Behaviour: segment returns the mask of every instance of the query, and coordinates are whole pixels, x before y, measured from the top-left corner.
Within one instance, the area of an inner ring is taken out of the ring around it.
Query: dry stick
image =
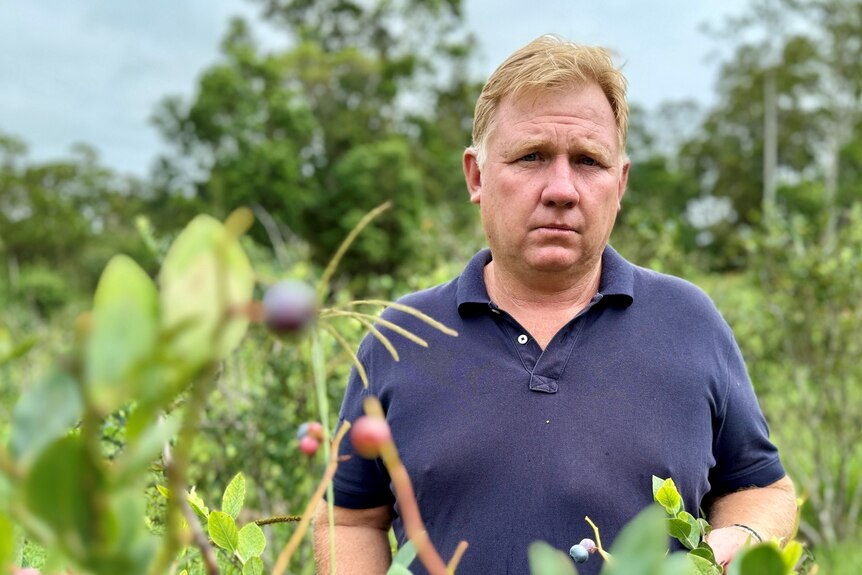
[[[322,499],[328,485],[335,473],[338,463],[339,444],[350,427],[350,423],[345,421],[336,434],[333,440],[330,453],[330,459],[322,479],[316,490],[307,505],[297,528],[280,554],[273,571],[273,575],[282,575],[289,563],[290,558],[299,545],[306,532],[312,516],[318,504]]]
[[[381,457],[390,475],[400,507],[400,511],[408,538],[414,543],[419,559],[431,575],[448,575],[449,571],[433,544],[430,540],[422,520],[412,483],[406,470],[402,463],[394,442],[390,439],[381,448]],[[381,405],[375,397],[371,396],[365,399],[364,406],[367,415],[380,418],[384,417]]]
[[[274,516],[256,520],[255,519],[254,523],[259,526],[264,526],[273,524],[293,522],[298,522],[302,520],[302,516],[296,515],[289,515],[287,516]]]
[[[607,562],[611,562],[611,555],[605,551],[602,545],[599,530],[593,521],[586,515],[585,519],[588,524],[592,527],[596,541],[597,549],[601,557]]]
[[[453,575],[464,553],[467,549],[469,545],[468,545],[467,541],[462,540],[459,543],[452,557],[447,565],[447,571]]]
[[[354,227],[343,241],[327,265],[319,282],[317,290],[318,299],[321,301],[325,299],[326,293],[329,287],[329,282],[343,256],[361,231],[376,217],[391,206],[391,201],[387,201],[367,213]]]

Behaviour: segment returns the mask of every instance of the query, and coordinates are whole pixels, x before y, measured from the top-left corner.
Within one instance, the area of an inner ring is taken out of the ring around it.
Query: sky
[[[68,157],[72,145],[80,141],[96,147],[104,164],[120,172],[145,177],[157,155],[168,150],[150,121],[157,104],[169,94],[191,99],[199,73],[218,60],[220,42],[232,14],[251,20],[263,47],[286,46],[289,39],[257,20],[258,4],[245,0],[0,0],[0,132],[18,137],[27,144],[30,160],[43,161]],[[629,100],[651,108],[667,101],[691,98],[708,105],[714,98],[714,86],[719,62],[718,43],[701,30],[704,23],[720,24],[725,16],[744,11],[746,0],[606,0],[588,3],[581,0],[545,0],[537,3],[500,0],[463,0],[468,28],[478,37],[474,66],[476,73],[485,78],[507,55],[539,35],[550,32],[581,43],[602,45],[614,50],[629,80]]]

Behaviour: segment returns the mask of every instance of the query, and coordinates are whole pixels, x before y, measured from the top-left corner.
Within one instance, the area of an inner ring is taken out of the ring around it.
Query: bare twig
[[[176,499],[176,504],[178,504],[184,518],[189,526],[192,533],[192,539],[195,545],[200,551],[205,566],[209,575],[218,575],[219,571],[216,555],[212,545],[210,545],[208,536],[204,534],[199,521],[190,506],[186,498],[172,488],[171,493],[171,498]],[[174,463],[171,451],[170,444],[166,442],[163,447],[162,457],[167,471],[173,467]]]
[[[297,528],[279,555],[273,571],[273,575],[282,575],[289,564],[290,559],[302,540],[307,530],[316,507],[323,497],[328,485],[335,473],[338,463],[338,446],[350,427],[350,423],[345,421],[333,439],[329,462],[320,483],[308,503]]]

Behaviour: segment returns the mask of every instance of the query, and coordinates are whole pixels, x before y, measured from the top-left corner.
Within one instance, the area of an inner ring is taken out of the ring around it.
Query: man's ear
[[[473,148],[468,148],[464,151],[463,158],[463,169],[471,203],[479,204],[481,196],[481,170],[478,164],[477,157],[477,151]]]
[[[630,166],[630,161],[626,159],[622,167],[620,177],[619,184],[618,182],[617,199],[618,204],[617,207],[617,211],[620,211],[621,207],[621,201],[624,195],[626,189]]]

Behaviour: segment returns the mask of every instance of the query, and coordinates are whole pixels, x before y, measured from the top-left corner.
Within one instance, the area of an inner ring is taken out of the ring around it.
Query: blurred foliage
[[[479,85],[466,79],[467,39],[456,33],[460,20],[459,3],[393,2],[356,3],[341,1],[313,2],[267,2],[266,13],[296,41],[288,49],[264,54],[257,46],[246,22],[234,20],[223,44],[223,60],[203,73],[193,102],[166,99],[155,117],[162,134],[177,148],[177,154],[163,158],[156,178],[164,195],[186,195],[221,213],[237,205],[258,204],[291,234],[300,236],[309,244],[313,261],[322,265],[361,216],[387,199],[396,205],[356,247],[358,257],[341,270],[358,278],[382,274],[408,275],[435,261],[432,254],[422,258],[429,234],[435,233],[428,212],[456,196],[465,197],[461,177],[436,177],[452,171],[453,160],[469,142],[469,120]],[[255,238],[263,243],[268,239],[259,233]],[[411,31],[422,28],[421,38]]]

